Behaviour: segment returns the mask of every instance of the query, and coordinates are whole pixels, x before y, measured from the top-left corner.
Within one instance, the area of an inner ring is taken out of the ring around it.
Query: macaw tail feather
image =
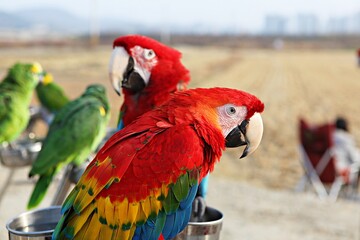
[[[49,186],[51,183],[54,176],[56,172],[56,169],[51,170],[51,171],[44,175],[41,175],[36,184],[30,198],[28,203],[27,208],[30,209],[37,207],[40,204],[44,197],[47,191]]]
[[[59,221],[52,235],[52,240],[54,240],[58,239],[61,233],[61,230],[65,220],[66,216],[67,215],[63,215]]]

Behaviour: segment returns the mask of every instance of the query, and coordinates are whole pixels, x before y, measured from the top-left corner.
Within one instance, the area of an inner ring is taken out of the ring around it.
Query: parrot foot
[[[204,221],[205,212],[206,208],[206,202],[204,198],[200,196],[197,196],[194,200],[192,204],[192,212],[190,221],[193,222],[200,222]]]

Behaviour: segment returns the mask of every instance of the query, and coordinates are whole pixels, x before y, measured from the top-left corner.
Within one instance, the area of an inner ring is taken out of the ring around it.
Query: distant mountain
[[[25,9],[12,12],[4,12],[0,11],[0,34],[8,31],[9,32],[16,36],[19,30],[23,32],[22,36],[30,38],[36,37],[41,38],[51,36],[83,35],[89,33],[91,24],[90,19],[85,19],[74,15],[64,10],[56,8],[42,7],[44,8],[37,8]],[[211,31],[211,27],[209,31],[209,26],[196,25],[184,26],[165,22],[157,24],[151,24],[144,22],[139,23],[130,21],[126,19],[100,18],[97,23],[101,34],[126,33],[142,33],[163,32],[167,33],[198,32],[206,32]]]
[[[33,25],[44,26],[48,27],[49,29],[64,32],[74,33],[79,32],[83,32],[88,31],[89,26],[88,21],[73,15],[66,11],[54,8],[38,8],[36,9],[28,9],[15,12],[16,15],[26,20]]]
[[[90,24],[89,19],[85,19],[76,16],[64,10],[53,8],[35,8],[33,9],[25,9],[13,12],[0,12],[0,30],[10,30],[14,31],[21,30],[35,30],[42,33],[46,32],[53,33],[62,34],[81,35],[89,32]],[[127,20],[111,19],[106,18],[104,19],[99,19],[98,23],[99,31],[103,33],[125,32],[132,33],[145,30],[152,30],[152,27],[145,24],[141,24],[125,21]]]
[[[0,29],[18,29],[25,28],[29,27],[29,23],[26,20],[19,16],[17,16],[14,14],[0,11]]]
[[[9,13],[5,12],[0,12],[0,29],[16,30],[27,29],[41,29],[44,31],[56,32],[72,34],[82,34],[88,32],[89,26],[88,21],[73,15],[66,11],[58,9],[52,8],[37,8],[35,9],[26,9],[13,12]]]

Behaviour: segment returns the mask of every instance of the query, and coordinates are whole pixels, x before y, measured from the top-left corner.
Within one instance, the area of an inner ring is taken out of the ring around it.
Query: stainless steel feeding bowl
[[[53,206],[46,208],[40,209],[23,213],[9,221],[6,226],[7,230],[8,230],[9,240],[50,240],[53,232],[57,224],[61,217],[61,206]],[[176,240],[220,240],[220,233],[222,226],[223,218],[223,214],[219,211],[213,208],[207,207],[205,212],[205,216],[200,222],[190,222],[182,232],[173,239]]]
[[[41,150],[42,142],[40,139],[25,139],[19,140],[14,142],[10,144],[4,144],[0,145],[0,160],[3,165],[9,167],[18,167],[31,165],[31,164],[35,159],[40,150]]]
[[[221,212],[216,209],[210,207],[206,207],[205,214],[203,218],[196,222],[190,221],[184,230],[179,234],[178,234],[174,240],[220,240],[220,233],[222,228],[223,216]]]
[[[9,240],[50,240],[53,232],[57,224],[61,217],[61,206],[54,206],[50,207],[27,212],[21,214],[8,222],[6,226],[7,230],[8,230]]]

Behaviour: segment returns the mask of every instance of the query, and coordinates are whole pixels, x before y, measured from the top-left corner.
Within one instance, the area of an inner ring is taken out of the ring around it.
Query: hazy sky
[[[0,4],[0,11],[10,11],[24,8],[51,7],[57,7],[83,17],[88,18],[94,10],[93,5],[97,6],[96,14],[102,18],[106,17],[134,21],[142,23],[146,22],[151,24],[155,24],[163,22],[176,23],[183,25],[189,25],[194,23],[207,24],[215,27],[219,26],[230,26],[248,30],[255,28],[259,29],[263,23],[263,17],[267,14],[281,14],[287,17],[296,16],[297,13],[313,13],[317,15],[320,20],[325,20],[330,16],[344,16],[353,14],[360,11],[360,0],[256,0],[182,0],[178,1],[164,0],[62,0],[58,1],[42,0],[2,0]]]

